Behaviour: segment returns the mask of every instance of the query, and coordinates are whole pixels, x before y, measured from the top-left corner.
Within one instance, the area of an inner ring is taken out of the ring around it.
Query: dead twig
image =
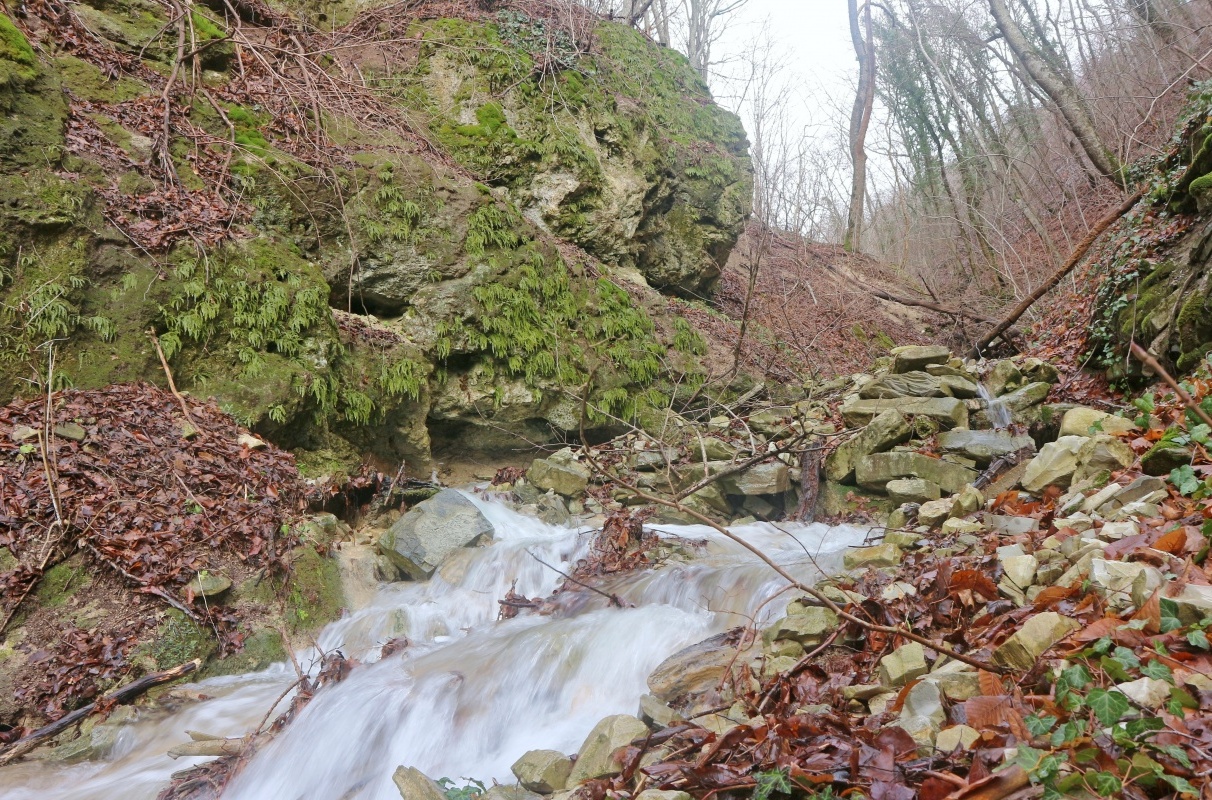
[[[1195,414],[1206,424],[1212,427],[1212,417],[1199,404],[1163,366],[1149,353],[1133,340],[1130,344],[1130,352],[1145,366],[1150,369],[1164,381],[1177,395],[1187,408]]]

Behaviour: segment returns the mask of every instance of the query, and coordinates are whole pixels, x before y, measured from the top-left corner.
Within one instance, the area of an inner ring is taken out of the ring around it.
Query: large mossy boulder
[[[445,559],[460,548],[476,546],[492,538],[494,527],[474,504],[458,491],[447,489],[413,507],[379,537],[378,546],[381,552],[404,574],[413,579],[421,580],[429,578]]]

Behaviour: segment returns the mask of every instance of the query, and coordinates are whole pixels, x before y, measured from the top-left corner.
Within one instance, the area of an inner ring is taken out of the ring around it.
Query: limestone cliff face
[[[1189,114],[1171,149],[1142,180],[1148,181],[1146,195],[1122,222],[1111,242],[1111,251],[1094,260],[1100,280],[1091,327],[1095,354],[1101,356],[1112,378],[1140,377],[1140,364],[1127,356],[1127,342],[1136,340],[1180,373],[1190,373],[1212,352],[1212,121],[1212,94],[1202,90],[1192,97]]]
[[[187,34],[200,53],[173,78],[167,140],[161,98],[179,54],[172,13],[157,0],[85,0],[66,17],[0,17],[0,298],[9,333],[0,345],[0,395],[11,396],[46,376],[47,342],[55,340],[55,381],[82,386],[164,377],[149,330],[156,335],[183,390],[215,397],[244,421],[286,444],[345,459],[365,451],[427,469],[434,437],[490,449],[564,436],[581,428],[580,394],[589,385],[593,429],[694,381],[701,338],[666,314],[660,292],[699,297],[709,292],[749,213],[751,175],[744,133],[737,118],[717,107],[683,58],[620,26],[599,21],[570,33],[557,22],[507,11],[467,19],[409,18],[363,9],[336,33],[325,32],[277,9],[241,0],[242,32],[228,25],[220,4],[194,6]],[[340,87],[340,91],[290,95],[300,85]],[[297,40],[306,55],[283,58]]]

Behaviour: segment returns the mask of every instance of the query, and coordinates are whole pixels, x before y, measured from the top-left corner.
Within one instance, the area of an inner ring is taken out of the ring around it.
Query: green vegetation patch
[[[14,24],[7,14],[0,12],[0,87],[15,83],[25,83],[33,80],[37,75],[37,59],[36,54],[23,34]]]

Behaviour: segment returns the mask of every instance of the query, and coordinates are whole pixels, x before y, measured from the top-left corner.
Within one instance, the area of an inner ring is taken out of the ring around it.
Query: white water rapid
[[[324,629],[317,644],[363,661],[343,682],[323,690],[274,741],[258,753],[226,790],[223,800],[399,800],[389,776],[399,764],[414,766],[430,776],[513,783],[509,767],[525,751],[545,747],[572,754],[596,722],[610,714],[635,713],[649,673],[667,656],[714,633],[743,623],[785,583],[741,547],[703,526],[657,526],[665,536],[708,540],[707,552],[694,561],[620,577],[607,587],[637,607],[611,609],[600,595],[582,591],[562,593],[557,613],[496,622],[499,601],[516,578],[518,592],[532,598],[551,594],[562,578],[529,554],[566,571],[586,552],[589,534],[551,526],[473,497],[497,530],[492,545],[470,551],[428,582],[384,584],[370,604]],[[137,720],[124,728],[108,760],[67,766],[35,761],[0,769],[0,799],[150,800],[167,784],[170,774],[207,759],[168,759],[166,749],[187,740],[186,729],[222,736],[242,736],[254,728],[295,677],[293,667],[282,663],[260,673],[212,679],[194,687],[211,698],[170,712],[141,708]],[[842,550],[862,543],[868,531],[854,526],[757,524],[733,529],[804,579],[839,568]],[[383,642],[405,635],[412,645],[377,661]],[[762,608],[758,622],[769,622],[787,604],[781,597]],[[306,669],[316,654],[302,653],[299,659]]]

